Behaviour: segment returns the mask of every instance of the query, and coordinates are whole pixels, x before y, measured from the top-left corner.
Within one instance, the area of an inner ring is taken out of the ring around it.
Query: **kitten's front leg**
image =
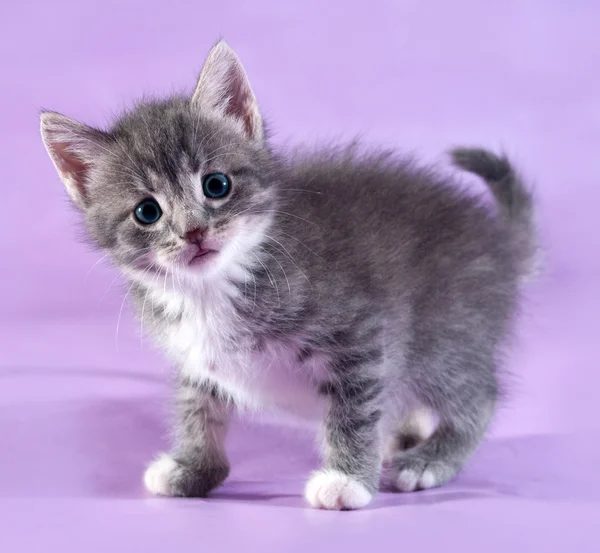
[[[186,380],[178,384],[177,395],[177,422],[175,438],[175,446],[171,454],[162,454],[145,470],[144,481],[147,489],[152,493],[158,495],[188,497],[203,497],[225,480],[229,473],[229,464],[225,453],[223,444],[230,417],[230,407],[220,395],[215,387],[207,383],[203,385],[194,385]]]
[[[304,495],[312,507],[335,510],[362,508],[370,502],[378,486],[381,467],[381,440],[379,425],[382,414],[381,402],[382,384],[378,377],[364,376],[377,372],[371,363],[361,363],[362,367],[356,365],[357,359],[346,359],[345,363],[349,370],[342,372],[335,384],[329,384],[325,388],[330,400],[329,411],[324,424],[325,459],[323,468],[312,475],[307,484]]]

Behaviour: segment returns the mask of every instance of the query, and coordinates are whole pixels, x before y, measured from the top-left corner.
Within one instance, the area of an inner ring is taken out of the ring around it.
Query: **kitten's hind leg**
[[[432,410],[424,407],[419,407],[411,411],[392,432],[389,436],[385,445],[383,457],[383,461],[385,465],[389,465],[398,452],[407,450],[417,446],[431,436],[435,430],[436,424],[436,418]]]
[[[399,450],[390,459],[385,478],[386,485],[404,492],[427,489],[443,485],[455,476],[478,445],[486,429],[493,412],[494,403],[483,399],[478,402],[469,402],[469,406],[465,405],[462,413],[445,413],[440,416],[440,420],[435,430],[428,439],[409,449]]]

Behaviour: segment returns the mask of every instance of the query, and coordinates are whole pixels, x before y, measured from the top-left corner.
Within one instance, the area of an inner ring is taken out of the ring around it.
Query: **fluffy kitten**
[[[279,154],[268,144],[257,104],[241,63],[225,42],[218,42],[210,52],[192,96],[141,103],[106,131],[91,128],[51,111],[40,115],[43,141],[73,201],[82,212],[91,238],[114,259],[132,286],[135,306],[145,325],[178,368],[177,389],[178,420],[172,452],[153,461],[145,475],[146,486],[152,493],[175,496],[203,496],[226,479],[230,467],[222,444],[232,409],[281,410],[322,423],[323,468],[310,477],[304,494],[311,506],[329,509],[356,509],[368,504],[379,485],[385,456],[387,482],[403,492],[442,485],[455,475],[478,444],[492,416],[498,396],[497,367],[501,348],[511,328],[517,305],[520,279],[528,272],[535,251],[531,197],[506,159],[477,148],[453,151],[454,164],[481,176],[488,183],[498,208],[494,213],[443,177],[386,152],[364,153],[355,146],[306,154]]]

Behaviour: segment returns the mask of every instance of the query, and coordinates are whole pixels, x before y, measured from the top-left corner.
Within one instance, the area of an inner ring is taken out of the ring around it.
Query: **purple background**
[[[42,0],[1,3],[0,12],[0,175],[3,203],[0,231],[0,551],[162,551],[179,546],[199,550],[301,551],[418,548],[423,551],[445,548],[478,551],[600,551],[600,428],[597,390],[599,386],[600,232],[596,205],[600,198],[600,3],[596,0],[465,0],[353,2],[349,0],[171,1],[143,0]],[[233,476],[211,500],[194,501],[150,499],[140,486],[143,467],[164,444],[169,366],[141,339],[126,307],[115,338],[124,291],[114,272],[76,240],[75,217],[68,210],[61,186],[39,138],[37,110],[43,106],[98,125],[143,93],[166,93],[191,86],[210,45],[221,34],[241,55],[265,114],[277,132],[275,140],[319,140],[361,132],[369,142],[411,149],[432,161],[455,142],[506,148],[536,185],[540,203],[540,223],[548,251],[548,272],[530,291],[520,327],[520,339],[509,359],[514,399],[500,412],[489,438],[460,477],[443,489],[410,495],[381,494],[367,510],[355,513],[314,512],[304,508],[301,494],[305,475],[316,463],[309,436],[239,423],[230,437]]]

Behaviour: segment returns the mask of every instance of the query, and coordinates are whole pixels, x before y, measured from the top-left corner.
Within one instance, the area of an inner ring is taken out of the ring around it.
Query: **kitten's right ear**
[[[89,194],[87,189],[90,169],[102,154],[107,151],[108,137],[105,133],[82,124],[56,112],[45,111],[41,113],[41,133],[44,144],[53,163],[72,200],[79,209],[85,210],[88,205]]]

